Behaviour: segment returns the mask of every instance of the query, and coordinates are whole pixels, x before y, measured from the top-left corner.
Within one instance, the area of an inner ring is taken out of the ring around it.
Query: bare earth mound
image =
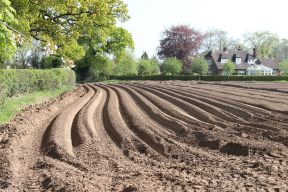
[[[147,81],[142,83],[126,83],[114,85],[94,84],[81,85],[73,92],[65,94],[55,100],[25,109],[9,124],[0,126],[0,191],[121,191],[125,192],[142,191],[288,191],[288,94],[285,85],[276,83],[265,88],[264,84],[244,86],[246,84],[217,84],[175,81],[153,82]]]

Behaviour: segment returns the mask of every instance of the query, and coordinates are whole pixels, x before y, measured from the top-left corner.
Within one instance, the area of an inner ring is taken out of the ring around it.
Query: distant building
[[[225,48],[221,51],[211,51],[205,55],[205,59],[207,60],[209,67],[208,75],[224,75],[223,66],[225,63],[229,61],[229,60],[233,62],[235,66],[235,73],[238,75],[279,75],[280,71],[277,64],[275,60],[271,59],[263,59],[257,58],[256,51],[256,49],[253,49],[253,54],[248,53],[250,52],[244,51],[239,47],[237,50],[228,50]]]

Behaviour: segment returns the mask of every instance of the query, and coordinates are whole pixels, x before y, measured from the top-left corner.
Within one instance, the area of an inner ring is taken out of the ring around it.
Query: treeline
[[[127,6],[122,0],[107,1],[103,0],[92,0],[88,2],[84,0],[72,1],[63,1],[53,0],[49,1],[37,0],[32,1],[20,0],[1,0],[0,5],[0,68],[22,68],[46,69],[64,67],[74,68],[80,81],[92,81],[106,79],[113,75],[137,75],[142,76],[160,74],[172,75],[185,74],[198,74],[203,75],[207,74],[208,65],[203,58],[204,54],[212,50],[222,50],[225,46],[229,49],[236,49],[240,46],[243,50],[251,51],[255,47],[259,58],[275,58],[283,69],[288,68],[288,39],[281,39],[271,32],[257,32],[244,34],[242,39],[233,39],[224,31],[214,29],[204,32],[199,31],[187,25],[176,25],[163,31],[156,55],[150,58],[145,52],[139,60],[133,57],[134,44],[131,34],[126,30],[117,26],[117,22],[126,22],[129,18]]]
[[[89,71],[97,74],[108,73],[110,65],[108,60],[112,58],[121,58],[124,53],[128,50],[133,50],[134,46],[131,34],[126,30],[117,26],[117,22],[126,22],[129,18],[127,6],[122,0],[105,1],[107,0],[91,0],[63,1],[53,0],[49,1],[37,0],[30,1],[22,0],[0,0],[0,68],[19,68],[23,69],[27,68],[46,69],[62,67],[73,68],[77,67],[77,71],[85,71],[89,63]]]
[[[288,81],[288,76],[237,76],[239,75],[231,76],[211,76],[203,75],[205,76],[197,75],[166,75],[160,74],[162,75],[150,75],[144,76],[132,75],[114,76],[110,76],[111,81],[112,80],[119,80],[123,81],[134,80],[155,80],[160,81],[177,80],[188,81],[195,80],[200,81],[198,80],[205,81]]]

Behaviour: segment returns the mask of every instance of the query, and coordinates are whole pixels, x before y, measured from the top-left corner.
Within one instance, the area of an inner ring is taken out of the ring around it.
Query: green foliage
[[[285,61],[284,61],[278,64],[278,66],[280,70],[281,71],[286,75],[288,75],[288,60],[287,60]]]
[[[21,29],[25,34],[43,42],[49,42],[51,45],[58,44],[60,49],[65,48],[66,40],[76,40],[80,37],[85,36],[90,37],[97,48],[100,47],[99,51],[105,51],[115,50],[122,51],[118,48],[123,46],[123,39],[126,39],[128,32],[124,29],[116,27],[117,22],[123,22],[129,19],[127,5],[121,0],[113,0],[109,1],[105,0],[92,0],[88,1],[84,0],[69,0],[65,1],[53,0],[48,1],[38,0],[29,1],[25,0],[13,0],[12,5],[17,13],[17,19],[19,19]]]
[[[134,49],[134,44],[132,36],[128,31],[123,28],[119,27],[113,27],[111,30],[110,35],[102,46],[97,45],[96,52],[101,53],[101,51],[104,51],[105,53],[112,54],[118,57],[120,57],[123,55],[125,55],[127,49]]]
[[[138,75],[142,76],[158,74],[160,73],[159,63],[157,59],[155,57],[149,60],[145,59],[140,59],[138,63]]]
[[[207,75],[209,66],[208,65],[207,61],[205,59],[198,57],[199,58],[195,58],[193,59],[192,68],[192,73],[196,73],[200,75]]]
[[[177,75],[181,73],[183,65],[180,60],[179,60],[176,58],[170,58],[166,59],[163,63],[161,67],[162,69],[162,73],[164,74],[173,75]]]
[[[244,36],[244,42],[247,42],[249,48],[251,49],[256,48],[257,56],[259,58],[270,58],[274,56],[274,52],[276,47],[279,46],[279,39],[277,35],[267,31],[262,32],[246,33]]]
[[[99,81],[107,79],[110,74],[112,73],[113,69],[113,63],[109,58],[109,57],[105,55],[97,54],[94,49],[91,46],[86,53],[85,57],[80,60],[76,62],[77,68],[76,73],[77,71],[77,80],[82,82],[83,81],[88,81],[86,82],[93,81]]]
[[[231,61],[229,61],[223,65],[223,70],[225,74],[225,75],[229,76],[233,74],[235,70],[235,67],[233,62]]]
[[[133,75],[137,74],[137,62],[134,57],[133,53],[127,51],[125,55],[118,59],[116,59],[115,66],[113,70],[113,74],[116,75]]]
[[[41,60],[41,61],[40,65],[42,69],[45,69],[58,68],[64,65],[64,63],[60,55],[51,55],[47,57],[43,57]]]
[[[288,39],[282,39],[279,45],[279,46],[276,47],[274,55],[276,61],[278,62],[282,62],[286,60],[288,60]]]
[[[63,56],[65,59],[72,60],[74,61],[79,60],[85,56],[85,50],[84,46],[80,45],[79,45],[77,41],[73,39],[71,39],[71,40],[67,42],[64,45],[63,44],[61,49],[59,49],[58,54]]]
[[[75,74],[72,70],[68,69],[53,69],[47,70],[15,69],[5,70],[0,70],[0,101],[3,102],[5,98],[24,94],[25,93],[29,93],[34,91],[54,89],[59,88],[66,85],[73,85],[75,82]]]
[[[13,25],[11,26],[16,25],[17,21],[14,16],[15,15],[15,11],[11,5],[11,2],[8,0],[1,0],[0,3],[0,21],[4,23],[0,23],[0,65],[3,65],[4,60],[10,60],[12,57],[16,50],[16,46],[15,42],[13,38],[13,34],[12,31],[4,24]]]

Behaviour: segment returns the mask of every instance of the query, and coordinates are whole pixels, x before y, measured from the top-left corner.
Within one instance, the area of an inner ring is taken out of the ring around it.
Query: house
[[[228,50],[225,48],[221,51],[211,51],[205,55],[205,58],[209,66],[208,74],[211,75],[224,75],[225,72],[223,70],[223,65],[230,60],[234,63],[235,67],[235,73],[238,75],[279,75],[280,71],[277,64],[275,60],[271,59],[265,59],[257,58],[256,51],[255,47],[253,50],[253,54],[248,53],[250,52],[244,51],[243,51],[240,46],[237,50]]]

